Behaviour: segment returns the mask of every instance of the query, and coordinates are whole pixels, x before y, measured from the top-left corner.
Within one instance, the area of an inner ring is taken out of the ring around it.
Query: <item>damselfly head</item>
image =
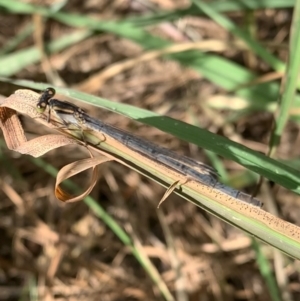
[[[50,88],[45,89],[42,93],[39,99],[36,107],[38,112],[41,113],[43,113],[46,109],[49,104],[49,100],[54,96],[56,92],[54,88],[48,87]]]

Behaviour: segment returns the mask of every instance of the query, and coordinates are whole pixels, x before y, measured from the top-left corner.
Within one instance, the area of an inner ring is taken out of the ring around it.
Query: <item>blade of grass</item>
[[[27,286],[28,286],[29,297],[31,301],[37,301],[39,296],[38,291],[38,284],[33,274],[28,280]],[[28,298],[25,298],[24,294],[23,296],[23,300],[28,300]]]
[[[41,57],[41,54],[38,48],[33,47],[22,50],[16,51],[13,53],[0,57],[0,76],[11,76],[18,72],[29,65],[40,61]],[[89,37],[93,34],[91,31],[78,31],[71,34],[70,33],[66,35],[55,41],[46,44],[46,48],[48,49],[49,53],[54,53],[62,50],[83,40]]]
[[[272,300],[276,301],[280,301],[283,299],[280,297],[280,293],[275,279],[273,274],[272,269],[268,260],[262,251],[261,246],[255,239],[252,239],[252,246],[256,253],[256,258],[259,269],[261,274],[265,280],[266,285],[268,288],[268,292],[269,292],[272,299]]]
[[[254,10],[272,8],[270,9],[280,8],[284,8],[293,7],[295,0],[288,0],[284,1],[280,0],[250,1],[246,0],[234,1],[236,0],[228,1],[222,1],[216,0],[214,1],[210,1],[209,5],[212,9],[221,13],[239,11],[237,12],[242,12],[246,10]],[[204,15],[203,11],[193,4],[189,7],[184,9],[180,9],[172,11],[164,11],[166,12],[159,11],[155,13],[150,13],[145,15],[126,19],[136,26],[142,26],[153,25],[158,23],[170,21],[174,21],[184,17],[188,15],[193,15],[198,16]]]
[[[273,156],[280,141],[281,136],[284,128],[285,127],[289,117],[291,109],[295,100],[296,95],[298,78],[300,67],[300,31],[299,27],[300,19],[300,1],[296,1],[296,5],[294,10],[290,43],[290,49],[289,60],[287,66],[286,73],[283,79],[283,90],[281,98],[279,102],[277,111],[276,115],[276,119],[274,129],[271,136],[270,143],[270,155]]]
[[[239,201],[237,206],[227,203],[226,206],[219,201],[217,197],[212,198],[201,194],[190,187],[184,185],[175,191],[177,194],[223,220],[243,230],[275,247],[293,257],[300,259],[300,229],[288,223],[278,219],[270,214],[258,208]],[[101,148],[111,152],[127,161],[131,168],[148,177],[165,187],[172,181],[167,174],[159,173],[155,167],[148,164],[117,149],[113,149],[103,141]],[[115,231],[121,231],[117,225],[112,221],[110,217],[106,215],[102,208],[97,209],[92,206],[99,206],[93,199],[87,197],[86,201],[96,213],[99,216]],[[124,244],[128,245],[133,248],[131,240],[126,236],[125,238],[123,232],[117,232],[118,237],[122,240]],[[288,235],[283,234],[282,229],[287,229],[290,234]],[[74,189],[74,186],[68,186]],[[88,135],[85,136],[88,140]]]
[[[191,0],[194,4],[206,14],[213,20],[220,25],[237,37],[243,40],[249,47],[252,51],[258,55],[275,70],[280,71],[284,70],[284,63],[282,62],[274,56],[245,32],[239,29],[230,19],[219,13],[215,10],[209,5],[202,1],[196,0]]]
[[[214,167],[218,172],[223,183],[228,184],[229,176],[228,178],[228,173],[225,168],[223,162],[214,152],[205,150],[206,157],[207,156],[210,160],[210,161]],[[197,117],[194,113],[194,111],[190,109],[188,109],[188,112],[189,118],[192,122],[192,124],[198,127],[201,127]]]
[[[152,179],[165,187],[168,187],[179,179],[181,184],[180,187],[175,189],[176,193],[185,199],[193,203],[216,216],[266,242],[293,257],[300,259],[300,228],[287,222],[283,221],[259,208],[233,198],[228,194],[206,185],[191,181],[186,182],[186,178],[181,174],[160,165],[155,164],[137,153],[132,151],[124,146],[122,147],[112,139],[104,139],[100,129],[99,133],[86,131],[84,136],[86,142],[92,143],[93,147],[111,154],[132,169]],[[72,131],[68,131],[68,135],[72,135]],[[36,94],[36,100],[38,100],[38,94]],[[96,142],[101,141],[101,143]]]
[[[7,53],[11,52],[21,43],[28,37],[32,34],[33,30],[33,25],[31,24],[29,24],[24,28],[14,37],[12,37],[5,45],[4,44],[0,50],[0,57],[6,54]]]
[[[57,92],[87,103],[101,107],[124,115],[148,125],[153,126],[165,132],[167,132],[181,139],[197,145],[220,155],[226,158],[234,161],[259,174],[295,192],[300,194],[300,179],[298,171],[282,163],[226,138],[209,132],[205,130],[189,124],[168,117],[164,117],[149,111],[128,105],[119,103],[115,103],[104,99],[81,92],[76,91],[71,89],[57,88]],[[13,80],[7,79],[6,81],[19,85],[39,90],[43,90],[48,87],[48,84],[34,83],[29,81],[19,80]],[[3,82],[6,79],[0,78]]]
[[[16,167],[12,159],[9,157],[7,155],[2,149],[6,148],[6,146],[3,140],[1,138],[0,141],[0,166],[9,173],[14,180],[15,181],[20,183],[20,185],[24,185],[25,181],[25,180],[22,176],[19,169]]]

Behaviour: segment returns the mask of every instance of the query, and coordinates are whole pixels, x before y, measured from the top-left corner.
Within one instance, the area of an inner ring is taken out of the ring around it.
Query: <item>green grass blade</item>
[[[40,61],[41,57],[41,53],[36,47],[32,47],[26,49],[20,50],[10,54],[0,57],[0,76],[11,76],[18,72],[29,65],[33,64]],[[48,49],[49,53],[54,53],[62,50],[83,40],[92,35],[92,31],[78,31],[71,34],[66,35],[55,41],[46,44],[46,48]]]
[[[32,34],[33,30],[33,25],[31,24],[29,24],[23,29],[14,37],[0,49],[0,58],[7,53],[11,52],[21,43],[28,37]]]
[[[262,251],[261,245],[257,243],[256,239],[252,239],[252,246],[256,253],[256,258],[259,269],[261,274],[265,280],[266,285],[268,288],[269,293],[273,301],[281,301],[282,299],[280,296],[280,294],[275,277],[274,277],[272,269],[270,264],[264,253]]]
[[[275,247],[289,255],[300,260],[300,228],[285,221],[281,220],[257,207],[248,204],[234,199],[227,194],[218,191],[213,188],[203,185],[196,184],[191,185],[187,182],[174,191],[183,198],[191,202],[223,220],[243,230]],[[93,143],[94,147],[98,147],[113,154],[124,162],[125,161],[129,167],[150,178],[167,188],[174,183],[174,170],[170,173],[160,168],[139,156],[134,155],[122,148],[115,148],[103,140],[99,143],[93,139],[93,132],[85,132],[85,141]],[[276,169],[280,164],[274,160],[265,157],[262,163],[266,169],[267,162],[271,162]],[[185,127],[192,131],[197,128],[193,126],[185,125]],[[214,137],[215,141],[218,140],[218,136],[207,133],[210,138]],[[173,128],[175,128],[180,124],[173,120]],[[134,107],[127,106],[127,110],[133,109]],[[142,114],[147,114],[147,111],[141,110]]]
[[[202,1],[196,0],[192,0],[193,3],[213,20],[220,25],[230,32],[244,41],[254,53],[258,54],[263,60],[271,66],[274,70],[281,71],[284,69],[284,64],[280,60],[275,57],[268,51],[251,37],[250,35],[245,32],[241,30],[229,19],[219,13],[215,10],[209,5]]]
[[[271,149],[270,153],[272,154],[275,152],[276,148],[280,142],[280,140],[282,133],[290,115],[290,111],[294,103],[296,94],[297,88],[298,77],[300,69],[300,31],[299,27],[300,19],[300,1],[297,2],[294,12],[292,26],[292,33],[290,43],[290,50],[289,59],[285,75],[283,79],[283,91],[276,116],[276,120],[274,130],[271,137],[270,144]]]
[[[295,192],[300,194],[300,179],[298,171],[282,163],[244,146],[238,143],[232,141],[226,138],[209,132],[205,130],[178,120],[167,117],[163,117],[155,113],[125,104],[117,103],[81,92],[70,89],[57,88],[57,92],[87,103],[119,113],[148,125],[153,126],[163,131],[171,134],[181,139],[197,145],[202,148],[212,151],[223,157],[234,161],[259,174]],[[41,84],[20,80],[7,80],[10,82],[33,89],[42,90],[49,86],[46,84]],[[0,78],[3,82],[4,79]]]
[[[209,6],[214,10],[221,13],[239,11],[237,12],[242,12],[246,10],[254,10],[270,8],[274,9],[277,8],[286,8],[294,6],[295,0],[288,0],[284,1],[280,0],[253,1],[243,0],[238,1],[234,0],[230,1],[223,1],[215,0],[209,2]],[[188,15],[204,15],[204,12],[195,5],[193,3],[189,8],[170,11],[150,13],[144,16],[140,16],[132,18],[128,18],[127,21],[129,21],[133,24],[137,26],[142,26],[153,25],[158,23],[170,21],[174,21],[184,17]]]
[[[185,199],[191,202],[223,220],[243,230],[275,247],[293,257],[300,259],[300,228],[278,219],[274,216],[258,208],[239,201],[235,204],[230,201],[223,204],[218,197],[218,193],[214,194],[214,197],[208,197],[187,186],[183,185],[180,189],[176,189],[176,193]],[[133,169],[157,182],[163,186],[168,187],[167,183],[171,184],[173,181],[169,176],[164,173],[159,172],[156,168],[141,160],[137,157],[133,157],[119,149],[115,149],[108,145],[105,141],[101,143],[101,149],[105,149],[126,161],[129,166]],[[97,209],[96,213],[108,223],[113,222],[105,215],[103,216],[103,209]],[[126,245],[130,244],[130,239],[122,237],[120,238]],[[286,229],[289,235],[283,234],[282,229]],[[85,138],[89,141],[89,134],[86,133]],[[118,226],[114,224],[110,226],[113,229]],[[118,228],[119,232],[123,230]],[[117,236],[121,233],[117,232]]]

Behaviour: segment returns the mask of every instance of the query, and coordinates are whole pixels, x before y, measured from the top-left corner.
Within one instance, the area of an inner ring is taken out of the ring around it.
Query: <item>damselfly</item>
[[[83,132],[86,130],[90,130],[99,132],[112,138],[124,145],[130,149],[149,158],[156,163],[159,163],[172,169],[186,176],[190,179],[223,191],[226,186],[218,182],[218,174],[215,169],[205,164],[191,158],[185,156],[181,156],[170,150],[143,139],[125,131],[105,123],[90,116],[80,108],[69,102],[61,101],[57,99],[53,98],[55,91],[53,88],[47,88],[41,95],[37,104],[37,109],[41,114],[48,108],[48,115],[47,120],[50,121],[53,112],[62,122],[66,127],[75,126]],[[249,195],[242,192],[231,189],[236,192],[234,197],[243,201],[259,207],[263,204],[258,199],[254,198]],[[208,176],[210,179],[206,180]]]

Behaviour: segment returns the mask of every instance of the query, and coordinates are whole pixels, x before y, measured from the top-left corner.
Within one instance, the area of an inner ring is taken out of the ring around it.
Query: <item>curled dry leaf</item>
[[[1,102],[0,113],[0,125],[4,135],[8,148],[17,152],[30,155],[34,157],[38,157],[53,149],[63,146],[77,143],[74,139],[61,135],[49,135],[38,137],[28,141],[25,135],[24,130],[18,117],[16,112],[26,115],[32,118],[36,121],[43,124],[49,128],[56,129],[57,125],[47,122],[45,116],[38,113],[36,109],[36,105],[39,95],[33,91],[27,90],[19,90]]]
[[[75,197],[70,196],[70,195],[61,189],[60,184],[65,180],[87,169],[92,168],[96,171],[96,168],[98,165],[111,160],[110,158],[101,155],[99,156],[90,158],[74,162],[63,167],[59,172],[56,179],[55,189],[55,193],[56,197],[62,201],[67,203],[74,202],[78,201],[82,199],[90,193],[95,185],[98,179],[98,172],[93,172],[89,187],[85,192]]]
[[[47,117],[37,111],[36,106],[40,95],[30,90],[18,90],[6,99],[0,99],[0,125],[8,148],[17,152],[35,157],[40,157],[49,151],[59,147],[75,144],[85,144],[80,141],[78,137],[83,136],[77,131],[71,131],[59,126],[56,118],[51,118],[50,122],[47,122]],[[113,159],[102,156],[94,158],[90,152],[91,158],[74,162],[61,169],[58,173],[55,188],[55,194],[58,199],[64,202],[73,202],[81,200],[91,192],[97,181],[98,177],[98,172],[97,165]],[[93,169],[91,182],[88,188],[80,195],[73,197],[61,188],[60,184],[67,179],[89,168]],[[58,130],[61,134],[50,134],[41,136],[28,141],[21,123],[17,115],[17,112],[28,116],[32,118],[37,122],[42,124],[52,129]]]
[[[17,116],[16,111],[5,107],[0,107],[0,126],[3,132],[4,137],[8,148],[12,150],[14,150],[27,141],[26,137],[19,119]]]

